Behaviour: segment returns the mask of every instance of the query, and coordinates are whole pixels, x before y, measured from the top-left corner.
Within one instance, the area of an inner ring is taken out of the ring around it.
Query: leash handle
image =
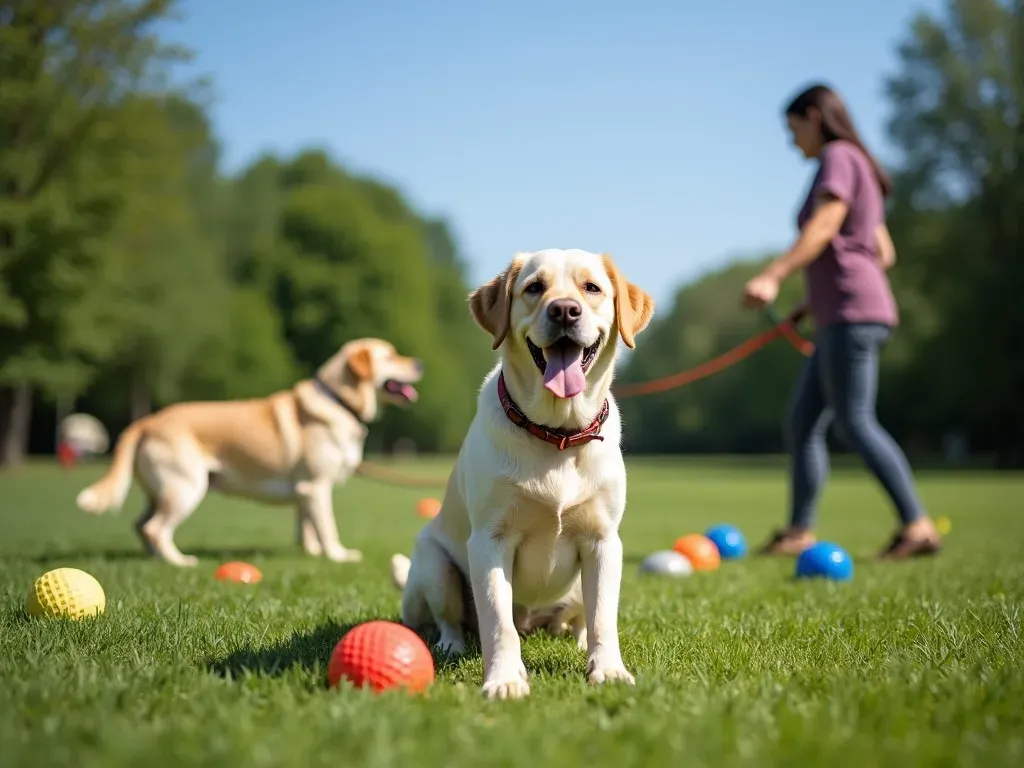
[[[800,307],[784,318],[780,316],[778,312],[773,305],[766,305],[764,309],[766,315],[773,325],[780,326],[788,324],[795,327],[799,323],[806,317],[807,311],[805,307]]]
[[[773,305],[766,305],[764,312],[774,326],[792,347],[805,356],[809,356],[813,353],[814,345],[802,336],[796,326],[809,312],[802,306],[783,319]]]

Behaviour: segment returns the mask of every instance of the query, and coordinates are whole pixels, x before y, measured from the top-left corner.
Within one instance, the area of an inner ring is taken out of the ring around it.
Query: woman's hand
[[[742,303],[745,308],[754,309],[760,309],[773,303],[778,296],[780,288],[780,281],[772,275],[767,273],[761,273],[746,283]]]

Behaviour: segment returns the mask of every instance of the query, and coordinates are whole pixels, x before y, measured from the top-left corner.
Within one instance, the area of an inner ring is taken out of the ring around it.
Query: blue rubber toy
[[[734,526],[727,524],[719,524],[708,529],[705,534],[716,546],[722,559],[738,559],[744,557],[747,552],[747,544],[741,531]]]
[[[818,542],[802,552],[797,559],[796,572],[797,578],[824,578],[837,581],[848,581],[852,579],[854,572],[854,566],[852,558],[843,548],[835,544],[827,542]]]

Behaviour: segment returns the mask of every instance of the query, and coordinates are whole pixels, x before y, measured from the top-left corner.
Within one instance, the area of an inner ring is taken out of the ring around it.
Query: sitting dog
[[[184,554],[174,545],[174,530],[192,514],[209,490],[297,507],[298,535],[306,553],[339,562],[359,562],[362,554],[341,544],[333,514],[333,486],[348,479],[361,463],[368,424],[378,416],[379,399],[399,404],[414,402],[419,395],[413,385],[422,377],[422,362],[397,354],[391,343],[368,337],[348,342],[319,369],[315,377],[261,399],[220,402],[192,402],[173,405],[133,423],[120,435],[108,474],[78,494],[77,506],[95,515],[122,507],[135,474],[148,498],[147,507],[134,525],[146,549],[174,566],[195,566],[198,558]]]
[[[467,631],[479,634],[484,664],[483,694],[491,698],[517,698],[529,695],[527,674],[521,659],[520,633],[543,627],[558,635],[569,629],[587,655],[587,679],[594,684],[612,681],[635,682],[620,657],[617,618],[623,551],[619,530],[626,499],[626,474],[621,451],[619,410],[610,392],[619,335],[629,348],[653,316],[653,302],[646,293],[626,280],[609,257],[580,250],[551,250],[517,254],[506,270],[470,295],[470,306],[477,323],[490,334],[501,359],[482,384],[476,413],[447,484],[441,511],[417,536],[411,560],[400,553],[391,559],[392,579],[402,591],[402,622],[418,631],[433,627],[439,631],[438,648],[455,655],[464,652]]]

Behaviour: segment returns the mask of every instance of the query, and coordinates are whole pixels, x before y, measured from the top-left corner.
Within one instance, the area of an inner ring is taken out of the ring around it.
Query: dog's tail
[[[139,421],[131,425],[122,433],[117,442],[112,463],[108,471],[102,478],[80,492],[76,499],[77,506],[82,510],[91,514],[98,515],[108,511],[120,509],[130,489],[134,471],[134,462],[137,446],[143,434],[143,423]]]
[[[403,591],[408,580],[411,563],[410,559],[406,556],[402,554],[394,554],[391,559],[391,573],[392,581],[396,588]]]

